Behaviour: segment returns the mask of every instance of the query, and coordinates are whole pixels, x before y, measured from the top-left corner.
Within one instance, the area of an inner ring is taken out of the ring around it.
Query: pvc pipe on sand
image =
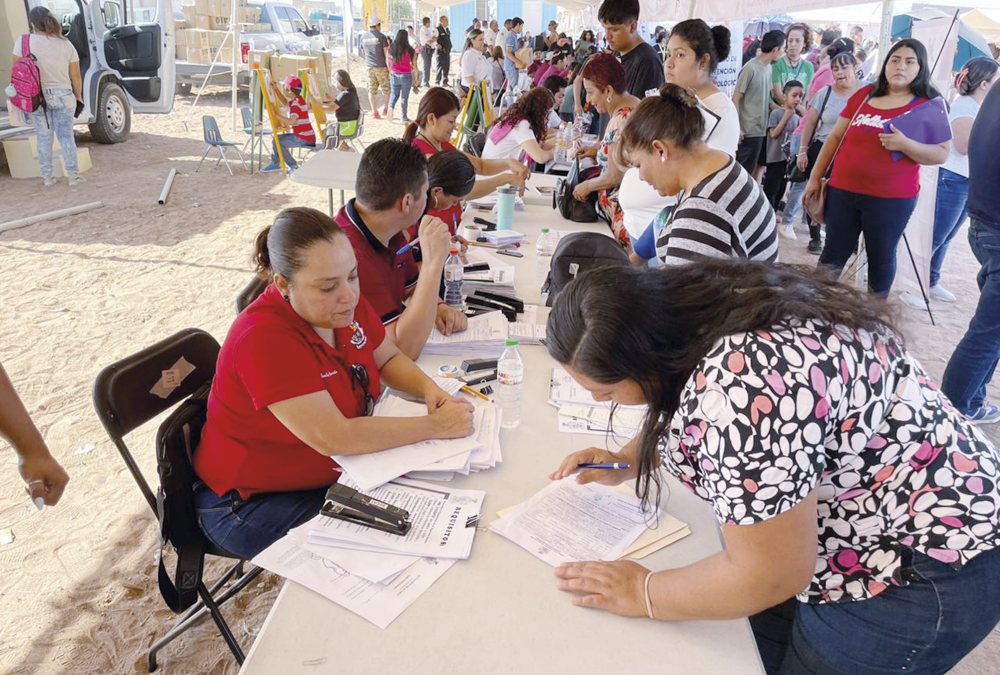
[[[173,180],[177,173],[177,169],[172,168],[169,173],[159,197],[158,202],[159,205],[164,205],[171,188]]]
[[[0,232],[24,227],[41,222],[78,214],[102,207],[103,203],[99,201],[62,209],[61,209],[0,224]]]

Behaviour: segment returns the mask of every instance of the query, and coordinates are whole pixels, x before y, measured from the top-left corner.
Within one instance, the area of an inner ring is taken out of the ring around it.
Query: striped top
[[[688,194],[681,193],[669,220],[656,242],[658,258],[666,265],[686,264],[704,257],[717,258],[733,257],[764,262],[777,262],[779,251],[775,215],[760,187],[738,163],[731,159],[726,166],[705,178]]]
[[[289,102],[289,115],[292,125],[292,129],[295,135],[307,142],[315,143],[316,137],[313,127],[309,120],[309,116],[305,101],[301,96],[296,96]]]

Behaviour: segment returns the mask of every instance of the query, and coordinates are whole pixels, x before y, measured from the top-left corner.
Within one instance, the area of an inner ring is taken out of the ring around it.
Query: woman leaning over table
[[[604,53],[595,55],[588,60],[581,73],[587,99],[598,113],[608,115],[608,122],[599,146],[579,150],[578,157],[594,157],[602,170],[599,176],[578,183],[573,193],[576,200],[584,201],[591,192],[599,191],[598,206],[611,224],[612,230],[618,240],[631,248],[629,236],[623,225],[623,214],[617,197],[625,169],[614,160],[614,148],[629,116],[639,103],[639,99],[628,93],[626,72],[621,63],[611,54]]]
[[[637,477],[637,494],[646,502],[670,508],[669,487],[662,483],[661,467],[713,507],[725,541],[725,550],[688,566],[652,572],[633,561],[570,563],[556,568],[559,589],[575,593],[571,603],[623,615],[669,621],[749,619],[768,675],[868,675],[945,673],[988,634],[1000,619],[1000,488],[1000,452],[953,408],[891,328],[881,302],[814,273],[754,262],[707,260],[665,271],[618,266],[579,276],[560,293],[547,323],[549,353],[598,400],[650,406],[641,433],[617,455],[596,447],[569,455],[551,477],[558,480],[575,473],[578,462],[628,462],[630,470],[584,470],[577,480],[612,485]]]
[[[939,95],[932,84],[925,46],[917,40],[906,38],[895,43],[889,51],[876,84],[860,90],[851,98],[823,146],[803,195],[803,204],[808,205],[821,189],[820,182],[839,147],[826,201],[826,239],[819,264],[839,274],[856,248],[859,236],[863,234],[868,261],[868,283],[872,293],[887,296],[892,286],[896,268],[896,249],[916,204],[919,188],[919,166],[941,164],[948,158],[950,143],[926,144],[911,139],[893,126],[885,133],[882,124]],[[903,159],[895,162],[891,155],[893,151],[903,153]]]
[[[61,148],[69,186],[73,187],[86,180],[79,175],[77,153],[73,130],[77,105],[82,102],[82,84],[78,53],[72,43],[63,36],[60,24],[46,7],[34,7],[28,15],[31,32],[28,39],[28,47],[37,64],[45,106],[28,115],[37,135],[38,145],[38,158],[44,186],[49,188],[55,184],[53,176],[53,137],[57,138]],[[25,56],[22,52],[22,40],[19,35],[14,44],[13,59],[14,64]]]
[[[509,108],[499,117],[489,132],[482,154],[483,158],[498,160],[503,159],[525,163],[532,161],[543,165],[553,158],[554,140],[548,136],[548,115],[554,103],[554,98],[551,92],[541,87],[537,87],[527,91]]]
[[[460,110],[460,102],[453,92],[441,87],[435,87],[428,90],[419,104],[416,120],[406,127],[403,138],[412,143],[427,157],[448,150],[458,150],[450,143]],[[492,193],[497,187],[510,184],[522,188],[529,175],[527,167],[512,159],[485,159],[463,152],[472,164],[479,178],[467,199],[475,199]]]
[[[327,487],[337,481],[341,471],[331,456],[371,453],[427,439],[464,437],[473,432],[471,406],[446,394],[386,337],[380,320],[360,294],[356,259],[350,241],[330,217],[312,208],[287,208],[258,235],[254,257],[259,273],[272,283],[234,322],[222,347],[208,403],[208,417],[193,463],[200,480],[195,489],[196,510],[203,530],[210,540],[227,551],[249,558],[319,512]],[[395,389],[425,398],[428,416],[417,418],[370,418],[382,379]]]

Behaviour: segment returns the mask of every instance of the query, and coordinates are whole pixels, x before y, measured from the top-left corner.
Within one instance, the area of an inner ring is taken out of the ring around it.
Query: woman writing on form
[[[231,553],[250,558],[320,511],[327,487],[339,480],[340,468],[330,456],[371,453],[423,440],[466,437],[473,431],[471,406],[446,394],[388,339],[378,316],[360,294],[355,252],[348,238],[333,220],[315,209],[293,208],[282,211],[272,225],[258,234],[254,259],[259,273],[273,283],[237,317],[222,347],[208,403],[207,421],[192,462],[200,479],[195,488],[195,504],[201,526],[210,540]],[[424,398],[429,415],[417,418],[370,418],[383,379],[393,388]]]
[[[619,454],[593,448],[569,455],[551,477],[565,479],[582,463],[626,462],[629,470],[584,470],[577,480],[614,485],[636,477],[638,494],[647,504],[671,505],[661,467],[714,508],[726,550],[685,567],[653,572],[632,561],[570,563],[556,568],[559,589],[575,593],[572,603],[628,616],[676,621],[749,618],[768,674],[861,675],[944,673],[981,641],[1000,620],[1000,488],[1000,453],[937,389],[888,323],[882,303],[822,277],[761,263],[706,259],[696,264],[656,271],[614,265],[579,276],[559,294],[547,323],[548,352],[597,400],[650,406],[642,430]]]

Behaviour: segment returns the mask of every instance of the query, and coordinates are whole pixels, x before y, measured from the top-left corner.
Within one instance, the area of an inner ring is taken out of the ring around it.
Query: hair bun
[[[667,83],[660,88],[659,93],[661,99],[675,101],[687,107],[698,108],[698,103],[696,95],[693,91],[687,90],[675,84]]]
[[[721,25],[715,25],[711,30],[715,49],[718,61],[723,61],[727,59],[731,51],[731,33],[727,26]]]

